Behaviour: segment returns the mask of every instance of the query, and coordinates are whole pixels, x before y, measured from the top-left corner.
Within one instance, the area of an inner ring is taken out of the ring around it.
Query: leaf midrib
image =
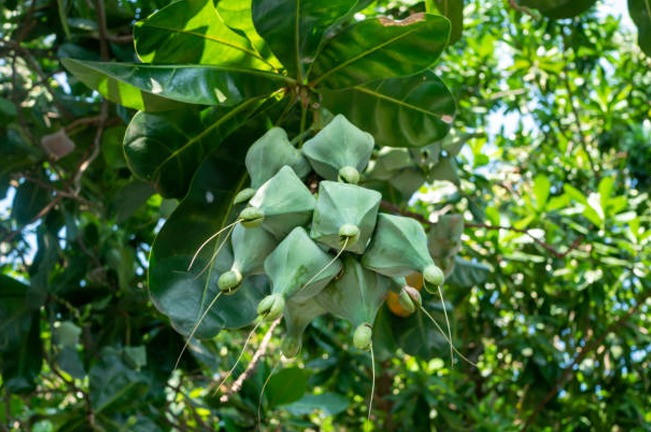
[[[398,99],[393,98],[369,89],[363,87],[357,86],[352,89],[363,92],[391,102],[408,108],[436,118],[441,119],[442,115],[440,115],[434,112],[426,110],[415,105],[410,104]]]
[[[378,45],[367,51],[365,51],[347,60],[335,67],[330,70],[313,81],[312,86],[315,86],[329,76],[347,66],[357,61],[394,42],[410,35],[415,32],[419,30],[426,21],[421,21],[413,24],[416,28],[410,30],[386,41],[383,43]]]

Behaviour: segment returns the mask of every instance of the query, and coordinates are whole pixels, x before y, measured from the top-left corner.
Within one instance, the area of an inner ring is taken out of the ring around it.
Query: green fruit
[[[237,270],[245,276],[257,274],[264,274],[264,261],[269,254],[274,250],[278,243],[272,235],[261,227],[253,228],[247,228],[238,225],[234,229],[231,238],[231,242],[233,253],[233,264],[230,270]]]
[[[355,329],[353,337],[353,343],[355,347],[362,350],[366,350],[370,347],[372,339],[372,329],[371,324],[365,323],[360,325]]]
[[[344,175],[343,180],[352,183],[356,183],[355,176],[350,169],[357,171],[357,179],[368,163],[374,146],[374,138],[369,134],[362,131],[352,124],[342,115],[338,115],[315,136],[303,144],[302,151],[318,175],[325,179],[334,181],[338,180],[342,168]]]
[[[253,196],[255,194],[256,190],[257,189],[250,188],[246,188],[242,190],[241,190],[236,196],[233,201],[233,204],[239,204],[248,202]]]
[[[378,192],[358,186],[328,181],[320,182],[318,197],[314,211],[310,236],[314,239],[334,249],[340,249],[346,237],[350,239],[346,247],[347,251],[359,254],[364,252],[375,228],[379,208],[382,196]]]
[[[300,302],[289,300],[285,303],[284,317],[287,333],[283,341],[281,348],[283,355],[287,358],[295,357],[299,352],[302,344],[301,343],[302,336],[306,328],[313,319],[327,312],[312,297],[304,302]]]
[[[310,165],[298,149],[294,148],[288,139],[286,132],[280,128],[276,127],[269,130],[250,147],[245,158],[245,162],[251,181],[251,187],[256,189],[276,174],[283,166],[290,166],[300,178],[304,178],[311,170]]]
[[[315,204],[315,199],[307,188],[290,167],[284,166],[270,179],[259,188],[249,202],[250,206],[259,210],[263,216],[262,227],[278,239],[284,238],[294,227],[305,225],[310,221]]]
[[[349,166],[345,166],[339,170],[338,175],[338,181],[346,183],[355,184],[359,183],[360,176],[359,171],[353,167]]]
[[[218,286],[221,291],[226,294],[233,293],[236,288],[241,284],[243,278],[241,273],[237,270],[230,270],[220,275],[218,282]]]
[[[302,227],[296,227],[276,248],[265,260],[264,268],[273,285],[272,292],[280,294],[286,299],[292,299],[296,301],[304,301],[317,294],[341,271],[342,265],[339,259],[333,261],[333,256],[321,250],[317,244],[312,241]]]
[[[412,314],[416,310],[416,306],[412,300],[410,296],[406,290],[402,290],[399,295],[398,298],[399,303],[402,307],[408,314]]]
[[[241,220],[241,224],[246,228],[253,228],[259,226],[263,222],[264,218],[264,212],[258,208],[252,207],[248,207],[243,209],[239,216]]]
[[[354,255],[347,255],[344,259],[344,270],[341,277],[333,281],[320,293],[315,298],[316,302],[324,309],[333,314],[350,322],[354,327],[366,323],[373,323],[378,311],[385,299],[391,283],[390,279],[364,268],[359,262]]]
[[[285,305],[285,301],[282,295],[278,294],[271,294],[262,299],[259,304],[257,310],[258,314],[266,321],[274,321],[282,315]]]
[[[381,274],[392,277],[403,277],[415,272],[423,273],[426,281],[432,284],[439,284],[443,282],[441,278],[442,273],[436,266],[427,249],[427,237],[420,223],[410,218],[386,214],[379,214],[374,236],[365,253],[362,257],[362,264],[366,267]]]

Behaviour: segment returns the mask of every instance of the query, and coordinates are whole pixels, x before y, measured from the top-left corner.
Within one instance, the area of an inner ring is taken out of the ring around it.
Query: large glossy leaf
[[[267,42],[272,50],[288,71],[291,77],[299,77],[303,75],[303,63],[312,60],[326,29],[340,17],[346,14],[355,4],[356,0],[332,0],[328,1],[308,0],[257,0],[252,3],[253,21],[258,32]]]
[[[274,69],[269,63],[251,44],[245,36],[238,34],[228,27],[215,7],[212,0],[183,0],[169,5],[134,26],[135,46],[137,54],[143,62],[161,64],[171,63],[176,64],[207,64],[246,67],[268,70]]]
[[[20,225],[26,224],[36,217],[43,208],[51,200],[51,193],[47,190],[31,182],[25,182],[18,187],[12,205],[12,210],[11,215],[16,221]]]
[[[519,3],[523,6],[537,9],[545,16],[556,19],[571,18],[584,12],[590,8],[597,0],[520,0]]]
[[[42,343],[40,338],[39,315],[38,311],[27,315],[27,320],[30,324],[28,331],[24,333],[18,345],[10,351],[0,352],[0,363],[2,366],[2,375],[3,383],[9,392],[16,393],[27,393],[34,390],[36,386],[36,380],[40,372],[43,360],[42,353]]]
[[[127,129],[124,139],[124,150],[129,167],[137,176],[154,183],[158,192],[165,197],[182,198],[186,193],[193,175],[204,158],[222,142],[224,138],[246,121],[256,107],[260,104],[259,100],[251,99],[233,108],[215,107],[201,111],[190,109],[156,113],[139,112],[134,116]]]
[[[273,53],[266,42],[257,32],[254,25],[252,15],[252,0],[218,0],[216,7],[218,12],[228,27],[241,34],[247,38],[258,53],[270,64],[276,69],[282,68],[283,66]]]
[[[436,10],[449,19],[451,23],[450,44],[460,40],[463,29],[463,16],[464,0],[426,0],[426,8],[427,12]]]
[[[401,22],[397,22],[384,18],[375,18],[366,20],[350,26],[327,42],[314,61],[309,74],[311,85],[334,89],[342,89],[362,84],[373,80],[412,75],[421,72],[433,64],[447,44],[450,31],[450,23],[448,19],[439,15],[417,14]]]
[[[161,111],[179,108],[187,108],[187,104],[233,106],[247,99],[269,95],[292,80],[277,74],[250,69],[207,65],[201,66],[172,66],[119,63],[86,62],[69,59],[61,59],[64,66],[86,85],[96,90],[109,100],[127,107],[145,111]]]
[[[270,378],[265,392],[265,396],[268,402],[269,407],[273,407],[290,403],[301,399],[307,390],[308,380],[308,375],[305,369],[295,367],[281,370]]]
[[[19,344],[24,335],[29,331],[31,323],[30,307],[26,301],[26,297],[30,287],[6,275],[0,275],[0,317],[3,317],[0,321],[0,352],[14,350]]]
[[[628,5],[629,13],[632,19],[638,27],[638,43],[643,52],[644,52],[651,57],[651,0],[628,0]]]
[[[409,77],[387,79],[341,91],[322,91],[323,105],[335,114],[343,114],[359,128],[372,134],[378,145],[396,147],[422,147],[442,138],[447,134],[455,112],[455,102],[450,92],[442,81],[431,70]]]
[[[218,241],[211,242],[199,256],[191,271],[187,271],[191,259],[198,247],[208,238],[226,224],[233,210],[232,201],[237,192],[245,185],[247,178],[244,162],[244,158],[248,145],[265,132],[261,127],[244,126],[231,135],[203,162],[194,178],[188,194],[164,225],[154,242],[150,259],[149,285],[150,293],[156,307],[170,318],[176,329],[187,335],[218,291],[217,284],[220,272],[230,269],[229,253],[226,247],[220,258],[201,275],[197,277],[217,248]],[[225,327],[237,327],[245,325],[255,318],[257,304],[269,290],[264,276],[245,280],[236,294],[221,297],[207,315],[197,332],[197,337],[205,338],[212,337]]]

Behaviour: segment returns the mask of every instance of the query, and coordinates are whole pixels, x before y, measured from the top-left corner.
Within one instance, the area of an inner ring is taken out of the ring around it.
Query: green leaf
[[[266,42],[257,32],[254,25],[252,15],[252,0],[218,0],[216,7],[218,12],[221,16],[228,27],[246,36],[256,50],[266,61],[272,65],[274,69],[281,69],[283,66],[273,53]]]
[[[41,210],[47,205],[51,198],[51,195],[49,191],[31,182],[25,182],[18,187],[12,204],[12,218],[16,220],[17,224],[22,225],[26,224],[36,217]]]
[[[102,350],[101,359],[91,369],[89,373],[89,394],[91,406],[95,412],[125,410],[131,405],[129,401],[138,400],[146,393],[148,385],[146,377],[126,365],[121,359],[117,350],[107,347]]]
[[[536,201],[537,208],[542,211],[545,207],[550,193],[551,183],[547,177],[543,174],[538,174],[534,180],[533,190]]]
[[[317,56],[310,70],[311,85],[333,89],[343,89],[359,85],[374,80],[413,75],[423,71],[434,63],[447,44],[450,30],[450,23],[445,17],[427,14],[416,14],[401,22],[395,22],[385,18],[373,18],[351,25],[328,41]]]
[[[233,108],[216,107],[202,111],[192,110],[185,110],[156,113],[139,112],[132,118],[124,137],[124,150],[129,167],[139,177],[154,184],[158,192],[165,197],[174,197],[181,198],[186,194],[192,177],[201,163],[209,153],[222,143],[225,138],[246,121],[260,104],[259,100],[251,99]]]
[[[155,191],[151,184],[135,179],[127,184],[118,191],[109,204],[109,214],[115,215],[116,223],[120,223],[126,220],[130,217],[140,208],[146,203],[149,198]]]
[[[350,406],[350,401],[345,397],[336,393],[323,393],[321,394],[306,394],[300,399],[292,403],[285,406],[284,409],[291,414],[296,416],[300,416],[312,414],[317,410],[323,411],[326,416],[334,416],[345,411]]]
[[[443,138],[448,132],[455,113],[455,102],[450,92],[442,81],[430,70],[408,77],[387,79],[341,91],[322,91],[324,106],[335,114],[343,114],[354,124],[361,129],[370,133],[374,136],[377,145],[395,147],[421,147]]]
[[[451,23],[450,39],[449,43],[452,44],[459,40],[461,37],[463,29],[463,16],[464,0],[426,0],[426,10],[428,13],[432,13],[436,10],[449,19]]]
[[[628,0],[628,8],[631,18],[638,27],[638,43],[643,52],[647,54],[647,56],[651,57],[651,0]]]
[[[217,248],[217,241],[204,249],[191,271],[187,270],[192,257],[200,245],[213,234],[226,225],[232,210],[232,200],[247,181],[244,159],[248,144],[264,133],[264,128],[257,124],[244,126],[226,139],[200,166],[193,180],[188,193],[166,222],[154,242],[150,258],[149,287],[152,300],[159,311],[168,316],[177,330],[187,335],[218,291],[217,284],[220,270],[225,271],[230,269],[230,260],[219,260],[198,278],[197,275]],[[241,327],[252,321],[257,316],[256,305],[268,291],[266,277],[245,278],[242,286],[232,295],[222,296],[210,311],[197,331],[197,337],[204,338],[214,337],[223,327]],[[219,257],[229,255],[225,247]]]
[[[292,77],[303,78],[303,63],[311,61],[320,43],[326,29],[339,18],[347,13],[355,4],[356,0],[331,0],[327,2],[308,0],[257,0],[252,3],[252,17],[256,30],[264,39]]]
[[[4,352],[0,354],[0,363],[2,366],[2,381],[7,390],[12,393],[28,393],[34,390],[36,386],[36,380],[41,370],[43,361],[42,350],[42,343],[40,337],[39,316],[39,312],[35,312],[30,315],[27,315],[30,325],[27,332],[23,334],[22,338],[17,348],[13,350]]]
[[[268,406],[271,408],[281,405],[287,404],[301,399],[307,390],[307,385],[308,375],[306,370],[296,367],[292,367],[280,371],[272,376],[269,380],[266,388],[265,395],[268,402]]]
[[[254,48],[246,37],[238,34],[229,28],[214,5],[213,0],[182,0],[168,5],[134,26],[135,48],[140,59],[145,63],[166,64],[203,64],[245,67],[266,70],[274,69],[272,65]]]
[[[519,0],[520,5],[531,8],[537,9],[544,15],[550,18],[556,19],[571,18],[580,14],[588,10],[592,5],[596,3],[596,0]]]
[[[455,265],[453,270],[446,280],[446,284],[448,284],[462,288],[469,289],[473,287],[484,283],[487,279],[490,273],[490,268],[483,264],[467,260],[457,256],[455,260]]]
[[[430,170],[428,177],[428,181],[440,180],[444,180],[449,181],[454,184],[458,186],[460,185],[460,180],[457,171],[457,165],[454,158],[448,157],[441,157],[438,164],[434,165]]]
[[[293,80],[276,74],[244,68],[214,66],[210,65],[198,66],[186,65],[178,66],[149,65],[126,63],[109,63],[80,61],[71,59],[61,59],[64,66],[86,85],[94,89],[111,101],[127,107],[145,111],[163,111],[178,108],[187,109],[187,104],[233,106],[249,98],[268,96]]]
[[[0,275],[0,316],[3,318],[0,321],[0,351],[8,351],[14,349],[19,345],[23,335],[29,331],[31,323],[30,309],[25,300],[29,287],[15,279],[5,275]]]

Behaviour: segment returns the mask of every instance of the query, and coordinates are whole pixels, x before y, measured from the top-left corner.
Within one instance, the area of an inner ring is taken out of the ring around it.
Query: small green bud
[[[353,345],[359,349],[365,350],[369,348],[371,343],[372,337],[372,328],[370,324],[365,323],[358,326],[355,331],[353,337]]]
[[[338,181],[353,184],[358,184],[360,177],[360,175],[357,169],[351,166],[345,166],[340,169],[338,173]]]
[[[264,212],[256,207],[248,207],[243,209],[239,216],[242,220],[241,224],[246,228],[251,228],[255,227],[259,225],[263,222],[264,218]]]
[[[422,305],[422,298],[420,293],[419,290],[413,287],[407,285],[403,287],[403,292],[406,292],[407,294],[415,305],[419,307]]]
[[[410,296],[408,292],[403,288],[400,293],[398,297],[398,300],[401,307],[409,314],[415,313],[416,307]]]
[[[273,321],[281,316],[284,310],[285,303],[284,299],[281,294],[272,294],[264,298],[259,304],[257,310],[258,314],[263,317],[267,321]]]
[[[283,340],[281,347],[281,351],[284,357],[288,358],[293,358],[297,356],[300,351],[301,347],[301,343],[299,339],[290,336],[286,336]]]
[[[346,223],[340,227],[339,232],[340,239],[340,243],[342,247],[346,239],[348,239],[347,247],[351,246],[359,240],[360,232],[359,228],[355,225],[351,223]]]
[[[218,284],[219,289],[225,294],[229,294],[233,293],[236,288],[241,284],[243,278],[241,273],[237,269],[233,269],[224,273],[219,277]]]
[[[238,204],[247,202],[253,197],[257,190],[252,188],[246,188],[242,190],[235,196],[233,203]]]
[[[443,271],[438,267],[434,264],[431,264],[424,269],[423,274],[424,280],[428,283],[432,285],[439,285],[443,284],[445,277]],[[434,287],[426,285],[429,292],[435,293]]]

